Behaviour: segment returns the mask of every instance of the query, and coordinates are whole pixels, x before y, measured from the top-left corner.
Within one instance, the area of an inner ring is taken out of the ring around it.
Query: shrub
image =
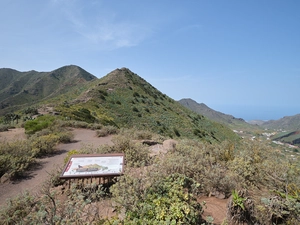
[[[6,203],[6,205],[0,212],[0,218],[1,224],[20,224],[20,223],[32,210],[32,206],[33,208],[36,203],[36,198],[27,191],[22,194],[18,195],[14,198],[9,199]]]
[[[69,160],[71,157],[72,156],[80,153],[78,152],[80,151],[73,149],[75,150],[68,151],[67,155],[64,160],[64,164],[66,164]]]
[[[35,163],[35,159],[32,157],[32,153],[31,149],[30,144],[28,141],[24,140],[15,140],[17,141],[9,142],[1,142],[0,145],[0,177],[6,173],[12,178],[15,178],[23,175],[28,168]]]
[[[83,121],[89,123],[94,123],[96,120],[96,118],[92,115],[90,110],[85,108],[81,108],[77,110],[73,110],[72,115],[75,120]],[[103,97],[102,95],[103,99],[104,101],[105,99],[104,95]]]
[[[97,130],[97,136],[100,137],[104,137],[109,135],[116,134],[118,132],[118,128],[117,128],[113,126],[105,126],[100,129],[102,130]]]
[[[135,92],[133,93],[133,97],[140,97],[139,93]]]
[[[119,153],[125,153],[125,157],[126,163],[129,166],[138,167],[146,165],[149,165],[151,161],[150,160],[149,151],[147,147],[142,145],[141,143],[135,143],[126,137],[121,135],[116,135],[112,140],[114,144],[114,146],[112,146],[113,151]]]
[[[69,143],[73,140],[74,136],[74,134],[72,132],[66,131],[65,132],[61,132],[57,133],[58,138],[58,142],[63,143]]]
[[[10,125],[2,125],[1,123],[0,128],[0,132],[8,131],[12,126]]]
[[[41,131],[41,130],[46,128],[53,124],[55,117],[48,115],[44,115],[39,117],[34,120],[27,121],[24,126],[26,134],[31,134],[29,135],[36,133],[37,131]]]
[[[125,209],[125,218],[123,222],[125,224],[200,224],[202,211],[202,207],[200,203],[199,204],[191,192],[191,187],[196,184],[194,181],[184,176],[176,174],[160,179],[158,182],[152,181],[153,183],[147,187],[143,187],[144,183],[137,179],[126,177],[122,178],[117,184],[112,187],[112,192],[115,200],[121,207]],[[124,187],[128,188],[130,195],[126,195],[123,191]]]
[[[38,157],[40,157],[49,154],[53,154],[55,151],[55,145],[57,144],[59,140],[59,136],[58,136],[54,134],[48,134],[50,135],[39,136],[41,137],[34,138],[34,140],[30,139],[32,140],[31,144],[33,155],[33,156]]]
[[[139,112],[139,110],[135,107],[134,107],[131,109],[135,112]]]
[[[163,140],[164,139],[163,137],[148,130],[136,129],[135,128],[129,129],[122,129],[121,127],[119,134],[129,139],[130,140],[142,140],[149,139],[153,140],[158,141],[158,142]]]

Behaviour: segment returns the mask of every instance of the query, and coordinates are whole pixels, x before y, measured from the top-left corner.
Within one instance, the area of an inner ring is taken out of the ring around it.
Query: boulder
[[[177,141],[173,139],[168,139],[167,141],[166,139],[163,143],[163,146],[164,150],[169,151],[175,151],[176,147]]]
[[[0,179],[0,183],[2,184],[8,182],[10,179],[10,175],[7,173],[5,173]]]

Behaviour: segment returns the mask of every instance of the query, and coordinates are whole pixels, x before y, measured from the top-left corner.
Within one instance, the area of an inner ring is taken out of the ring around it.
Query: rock
[[[10,175],[7,173],[5,173],[0,179],[0,183],[2,184],[8,182],[10,179]]]
[[[169,140],[165,140],[163,143],[163,148],[168,151],[174,151],[176,148],[177,141],[173,139],[167,139]]]
[[[209,197],[213,196],[219,199],[225,199],[226,198],[225,193],[223,193],[215,190],[209,193]]]
[[[150,146],[156,145],[159,143],[157,141],[149,140],[142,140],[142,144],[144,144]]]

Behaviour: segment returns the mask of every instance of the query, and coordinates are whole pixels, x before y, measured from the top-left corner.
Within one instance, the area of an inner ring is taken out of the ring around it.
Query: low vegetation
[[[55,146],[59,143],[66,143],[70,142],[73,138],[73,134],[65,128],[61,127],[61,123],[59,121],[55,121],[55,117],[51,116],[41,116],[34,120],[27,121],[24,126],[25,128],[25,132],[29,137],[25,140],[4,141],[0,142],[0,177],[6,174],[9,178],[14,179],[24,176],[29,168],[35,165],[37,158],[49,155],[54,154],[56,150]]]
[[[179,139],[176,148],[162,155],[150,157],[148,147],[137,140],[154,140],[160,143],[166,138],[150,132],[133,129],[120,129],[113,139],[114,146],[101,146],[97,148],[88,146],[69,152],[68,157],[74,154],[83,153],[87,154],[100,153],[124,152],[126,156],[126,167],[125,174],[109,187],[104,187],[95,183],[87,186],[73,185],[67,192],[53,187],[61,184],[55,173],[47,184],[43,194],[39,196],[33,196],[28,193],[10,200],[6,207],[1,211],[0,217],[4,224],[26,224],[30,221],[39,224],[67,224],[75,221],[79,224],[94,223],[101,224],[202,224],[209,223],[202,216],[205,203],[198,200],[203,196],[207,196],[215,193],[220,193],[227,198],[232,197],[228,207],[228,217],[223,223],[272,224],[298,224],[300,220],[300,169],[299,162],[290,160],[279,151],[258,141],[243,141],[239,143],[225,142],[210,144],[198,140],[184,139]],[[9,152],[31,152],[28,159],[21,157],[24,170],[27,164],[34,163],[30,161],[38,156],[31,148],[37,144],[33,141],[21,143],[10,143],[11,148]],[[115,216],[107,218],[101,216],[100,204],[104,201],[109,201],[113,204],[116,211]],[[55,135],[55,124],[30,136],[43,137],[47,143],[52,143],[51,135]],[[13,169],[14,173],[19,175],[19,169]],[[0,149],[7,149],[8,143]],[[23,149],[13,147],[22,145]],[[40,154],[49,154],[46,150]],[[52,130],[51,134],[46,130]]]

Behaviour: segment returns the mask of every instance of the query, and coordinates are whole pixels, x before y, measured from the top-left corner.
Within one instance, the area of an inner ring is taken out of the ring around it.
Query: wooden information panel
[[[123,173],[124,167],[123,169],[124,163],[124,154],[120,153],[121,154],[94,154],[76,155],[72,155],[61,174],[60,178],[64,179],[71,178],[79,178],[100,177],[108,177],[119,176]]]

